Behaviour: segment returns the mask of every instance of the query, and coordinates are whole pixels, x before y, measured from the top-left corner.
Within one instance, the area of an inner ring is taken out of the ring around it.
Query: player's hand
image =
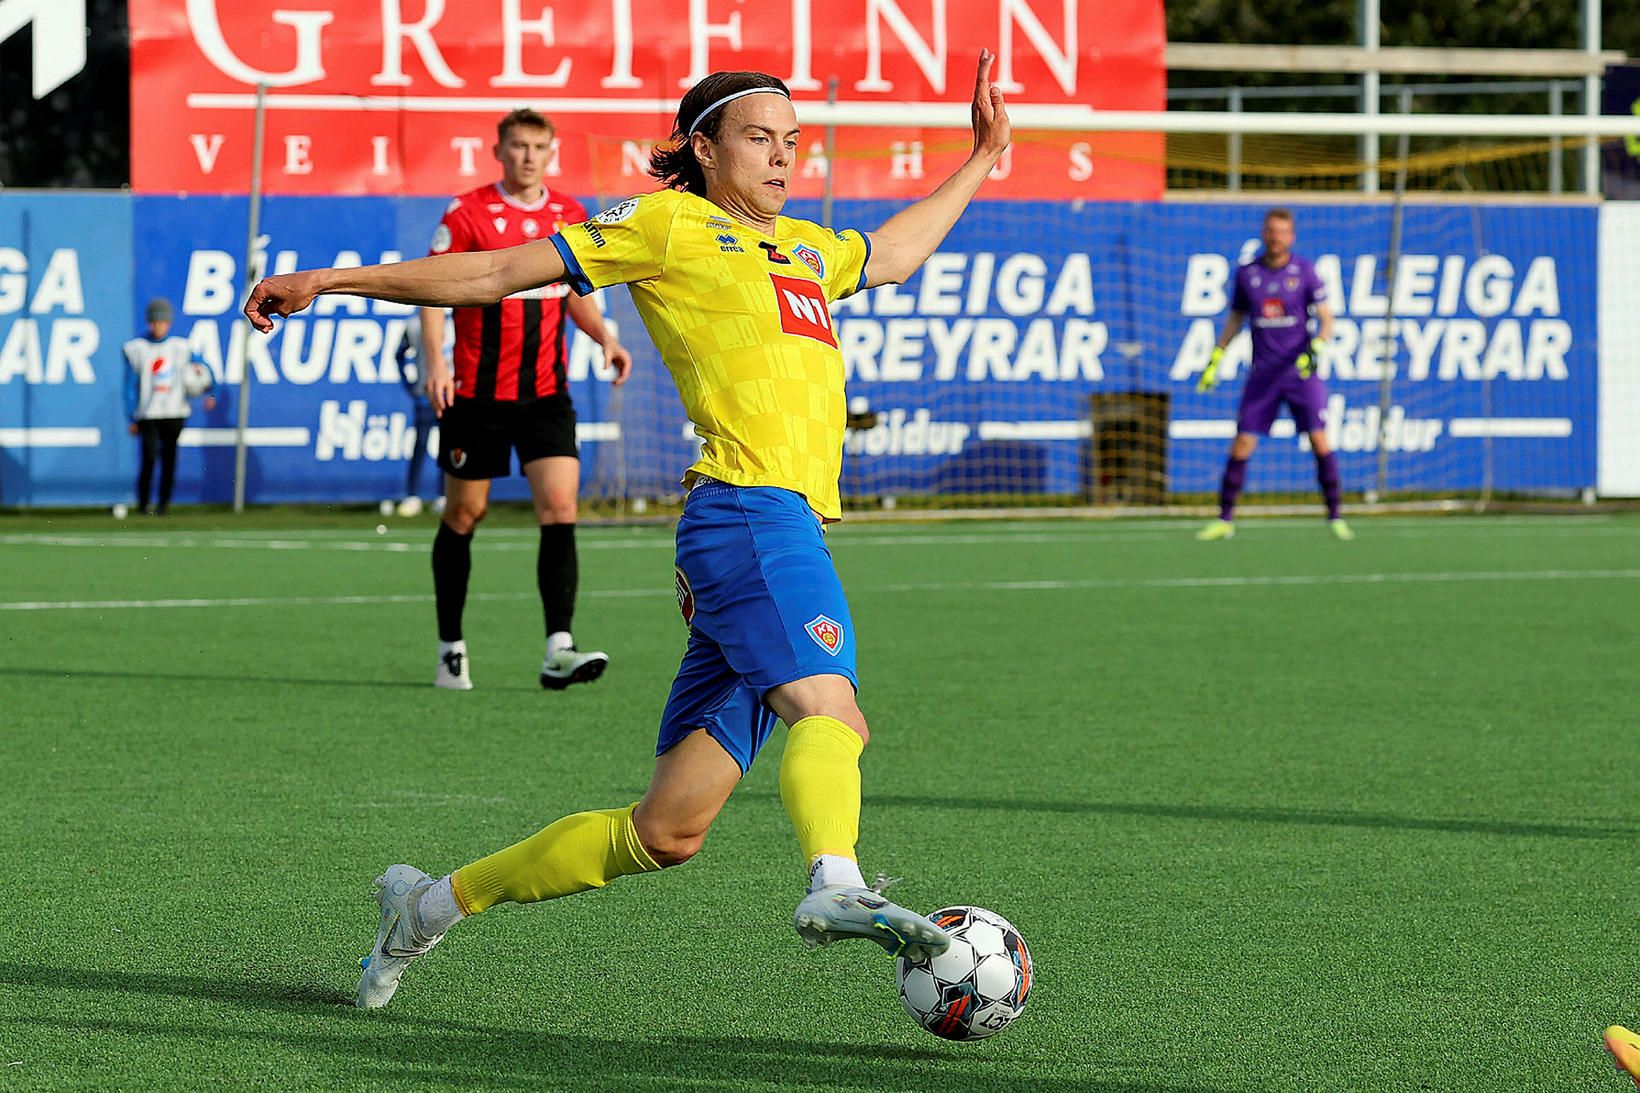
[[[139,435],[140,431],[139,426],[135,421],[129,424],[128,429],[129,433],[134,436]]]
[[[1202,373],[1195,388],[1198,392],[1205,393],[1211,392],[1215,388],[1217,381],[1217,369],[1222,359],[1224,350],[1220,347],[1215,347],[1210,355],[1209,361]]]
[[[615,373],[612,385],[617,387],[623,385],[629,377],[633,364],[631,353],[612,335],[603,345],[606,363]]]
[[[1299,355],[1295,363],[1299,376],[1304,379],[1310,378],[1314,373],[1326,344],[1325,340],[1319,337],[1314,337],[1309,343],[1305,351]]]
[[[214,395],[207,395],[204,400],[204,409],[208,412],[214,410],[217,405],[217,400]]]
[[[990,82],[990,73],[996,58],[988,49],[982,49],[978,65],[971,112],[974,137],[974,155],[995,161],[1001,157],[1011,141],[1011,124],[1006,110],[1002,91]]]
[[[443,412],[452,405],[454,396],[454,379],[453,374],[442,354],[429,352],[426,357],[425,365],[426,373],[426,395],[437,417],[442,417]]]
[[[274,329],[273,316],[287,316],[306,308],[323,288],[318,277],[319,271],[305,271],[263,278],[254,288],[243,309],[255,329],[268,334]]]

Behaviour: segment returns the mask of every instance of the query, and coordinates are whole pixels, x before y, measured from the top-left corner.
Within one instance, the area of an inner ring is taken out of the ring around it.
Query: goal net
[[[1213,498],[1232,435],[1250,351],[1245,330],[1228,348],[1213,392],[1196,388],[1229,306],[1234,269],[1256,257],[1263,212],[1280,205],[1295,215],[1298,253],[1314,262],[1336,318],[1319,370],[1328,387],[1325,433],[1340,459],[1347,498],[1374,500],[1577,494],[1596,485],[1597,205],[1586,197],[1553,191],[1578,180],[1584,137],[1499,140],[1384,136],[1377,161],[1363,159],[1356,135],[1178,134],[1142,140],[1081,132],[1017,132],[1015,141],[1062,151],[1067,164],[1099,140],[1102,157],[1163,173],[1166,191],[1158,201],[979,200],[910,282],[871,289],[834,306],[834,331],[844,359],[852,414],[842,470],[845,503],[858,508],[1202,505]],[[678,476],[695,447],[673,391],[623,291],[604,298],[640,361],[634,380],[618,390],[596,380],[595,354],[585,354],[575,395],[584,422],[597,423],[598,438],[584,447],[587,495],[639,507],[676,498]],[[1308,442],[1283,411],[1250,466],[1246,502],[1313,503],[1316,473]],[[882,224],[904,201],[795,199],[788,212],[843,228]],[[620,169],[613,141],[595,195],[606,206],[648,185]],[[840,139],[832,164],[905,156],[905,142],[876,147]],[[966,133],[927,131],[920,151],[961,155]]]

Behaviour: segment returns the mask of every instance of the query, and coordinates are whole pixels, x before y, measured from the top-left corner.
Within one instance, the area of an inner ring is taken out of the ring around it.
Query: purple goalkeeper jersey
[[[1237,269],[1231,308],[1250,317],[1252,352],[1251,365],[1254,372],[1285,369],[1293,365],[1310,340],[1307,324],[1310,306],[1325,301],[1325,288],[1308,260],[1291,254],[1285,266],[1273,269],[1267,266],[1262,255],[1258,259]]]

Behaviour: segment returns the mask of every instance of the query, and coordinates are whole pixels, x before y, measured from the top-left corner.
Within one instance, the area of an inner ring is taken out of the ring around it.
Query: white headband
[[[752,87],[733,92],[717,100],[700,112],[685,134],[686,139],[698,130],[701,123],[707,116],[720,107],[734,100],[747,95],[761,93],[772,93],[786,95],[777,87]]]

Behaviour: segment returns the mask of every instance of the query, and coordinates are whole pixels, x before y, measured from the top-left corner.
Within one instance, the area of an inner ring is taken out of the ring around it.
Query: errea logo
[[[770,273],[773,284],[783,332],[812,338],[835,348],[837,344],[832,327],[832,316],[820,285],[812,281]]]

